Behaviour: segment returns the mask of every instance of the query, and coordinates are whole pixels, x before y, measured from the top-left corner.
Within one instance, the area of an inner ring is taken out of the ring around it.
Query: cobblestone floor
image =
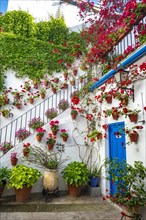
[[[0,200],[0,220],[121,220],[120,210],[108,202],[106,201],[102,201],[102,198],[100,197],[81,196],[77,198],[72,198],[66,195],[62,195],[58,198],[53,197],[52,199],[46,202],[44,198],[41,194],[32,194],[28,202],[22,204],[20,203],[15,203],[15,196],[7,197],[2,197]]]

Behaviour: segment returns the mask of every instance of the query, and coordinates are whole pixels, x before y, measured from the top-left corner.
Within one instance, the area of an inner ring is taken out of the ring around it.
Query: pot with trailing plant
[[[57,109],[53,108],[49,109],[45,112],[45,114],[48,119],[52,119],[56,117],[58,113]]]
[[[42,192],[47,195],[50,193],[52,193],[54,191],[57,196],[59,195],[58,186],[58,170],[64,162],[65,163],[69,158],[67,157],[63,159],[62,158],[62,153],[60,152],[49,151],[42,146],[33,146],[32,148],[31,146],[31,151],[30,155],[26,160],[34,164],[39,167],[44,168],[43,181],[43,186],[44,188]]]
[[[135,122],[136,123],[138,119],[138,113],[142,111],[141,110],[135,109],[131,109],[124,107],[122,111],[122,114],[125,115],[126,118],[128,116],[131,122]]]
[[[37,118],[35,117],[31,119],[31,122],[30,120],[28,125],[30,129],[31,127],[34,131],[39,128],[43,126],[44,124],[40,117]]]
[[[28,157],[30,152],[30,143],[25,143],[27,144],[23,143],[23,155],[24,157]]]
[[[56,135],[59,129],[59,121],[58,120],[52,121],[54,120],[50,121],[50,124],[49,122],[51,130],[54,136],[55,135]]]
[[[63,99],[61,100],[60,101],[58,105],[58,108],[64,111],[65,110],[69,107],[69,102],[67,100]]]
[[[36,138],[39,143],[41,141],[43,136],[45,135],[43,134],[47,131],[41,127],[39,128],[37,128],[36,131]]]
[[[112,181],[112,184],[114,184],[116,188],[114,194],[105,195],[107,199],[108,198],[114,203],[120,206],[122,209],[121,216],[122,214],[122,219],[126,220],[137,219],[141,220],[141,216],[139,213],[139,208],[145,206],[146,202],[146,191],[145,187],[146,169],[142,162],[138,161],[135,161],[133,166],[132,166],[124,161],[120,161],[117,159],[110,160],[108,158],[105,162],[105,165],[106,171],[108,175],[107,179]]]
[[[17,132],[16,130],[15,137],[16,137],[20,140],[18,141],[23,141],[25,139],[31,134],[29,130],[28,132],[28,130],[24,128],[20,128]]]
[[[89,132],[88,137],[92,143],[93,142],[98,140],[102,140],[103,136],[102,131],[100,130],[93,130]]]
[[[17,152],[12,152],[10,156],[11,160],[11,162],[12,166],[16,166],[18,160],[17,156]]]
[[[71,106],[71,116],[73,120],[75,120],[78,114],[77,108],[76,108],[73,106]]]
[[[10,174],[10,170],[8,168],[4,167],[0,168],[0,198],[4,190],[6,184],[9,178]]]
[[[48,150],[53,150],[53,148],[56,142],[56,136],[51,133],[48,133],[48,137],[46,139],[46,143],[48,146]]]
[[[61,129],[60,132],[61,132],[60,135],[62,138],[65,143],[68,139],[68,135],[69,137],[68,131],[65,129]]]
[[[62,174],[63,177],[68,186],[69,196],[74,197],[78,197],[80,194],[82,187],[88,183],[89,179],[89,171],[87,167],[87,165],[82,162],[81,162],[74,161],[70,163],[63,169]]]
[[[16,201],[18,202],[22,202],[27,201],[30,196],[31,190],[34,185],[38,180],[41,175],[41,174],[37,169],[23,165],[24,164],[19,164],[11,169],[9,181],[8,180],[7,186],[8,188],[13,187],[14,187],[16,195]]]

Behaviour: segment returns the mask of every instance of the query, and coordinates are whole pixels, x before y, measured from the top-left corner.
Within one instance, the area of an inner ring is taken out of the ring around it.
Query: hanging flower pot
[[[129,114],[128,116],[131,122],[137,122],[138,116],[138,114]]]
[[[28,149],[26,150],[25,148],[23,151],[23,156],[26,157],[29,155],[30,150]]]
[[[55,135],[57,135],[58,130],[57,132],[57,130],[52,130],[52,134]]]
[[[40,95],[43,100],[45,97],[45,93],[41,93]]]
[[[33,104],[34,102],[34,98],[30,98],[29,100],[30,104]]]
[[[119,116],[120,115],[116,115],[112,114],[112,116],[114,120],[118,120]]]
[[[64,72],[64,78],[66,79],[68,77],[68,73],[66,72]]]
[[[39,142],[41,142],[42,138],[42,136],[40,136],[36,135],[36,140]]]
[[[129,136],[131,142],[133,142],[137,143],[138,139],[138,133],[135,131],[134,133],[130,133]]]
[[[97,139],[100,140],[102,139],[102,134],[100,133],[98,134],[97,135]]]
[[[17,163],[18,159],[16,158],[11,158],[11,162],[12,166],[15,166]]]
[[[112,102],[112,96],[107,96],[106,99],[107,103],[111,104]]]
[[[75,86],[75,80],[73,80],[69,82],[72,84],[70,85]]]
[[[56,93],[56,89],[54,88],[52,88],[52,91],[55,95]]]
[[[34,88],[37,89],[38,89],[38,84],[35,84],[34,82]]]
[[[48,144],[48,150],[53,150],[54,144]]]
[[[76,76],[78,71],[77,69],[73,69],[73,73],[75,77]]]
[[[122,105],[127,106],[128,104],[128,98],[124,98],[122,99],[121,97],[121,103]]]
[[[63,141],[66,142],[67,142],[68,138],[68,136],[62,136]]]
[[[71,112],[71,117],[74,121],[76,119],[77,115],[78,114],[72,113]]]

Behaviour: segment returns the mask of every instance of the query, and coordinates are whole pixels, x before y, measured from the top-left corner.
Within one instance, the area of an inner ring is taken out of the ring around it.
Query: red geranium
[[[77,105],[80,101],[79,97],[74,96],[71,101],[72,103]]]

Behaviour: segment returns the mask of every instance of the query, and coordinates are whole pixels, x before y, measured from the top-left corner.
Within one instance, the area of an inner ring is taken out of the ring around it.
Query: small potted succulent
[[[56,117],[58,113],[57,109],[51,108],[52,109],[48,109],[45,113],[46,117],[50,119],[52,119]]]
[[[38,142],[40,142],[42,138],[43,137],[45,132],[47,131],[41,127],[39,128],[37,128],[36,131],[37,135],[36,133],[36,138]]]
[[[48,149],[51,150],[53,149],[54,145],[56,142],[56,136],[51,133],[48,133],[48,137],[46,139],[46,144],[48,145]]]
[[[32,118],[28,125],[28,126],[34,130],[36,130],[36,129],[41,127],[45,124],[41,121],[40,117],[36,118],[35,116],[34,118]]]
[[[64,111],[65,110],[69,107],[69,102],[67,100],[63,99],[61,100],[60,101],[58,105],[58,108]]]
[[[17,152],[12,152],[10,156],[11,160],[12,167],[13,166],[15,166],[16,165],[18,160],[17,156]]]
[[[62,140],[66,142],[68,139],[68,135],[69,137],[68,132],[66,129],[62,129],[61,128],[60,133],[61,131],[60,136],[64,139]]]

